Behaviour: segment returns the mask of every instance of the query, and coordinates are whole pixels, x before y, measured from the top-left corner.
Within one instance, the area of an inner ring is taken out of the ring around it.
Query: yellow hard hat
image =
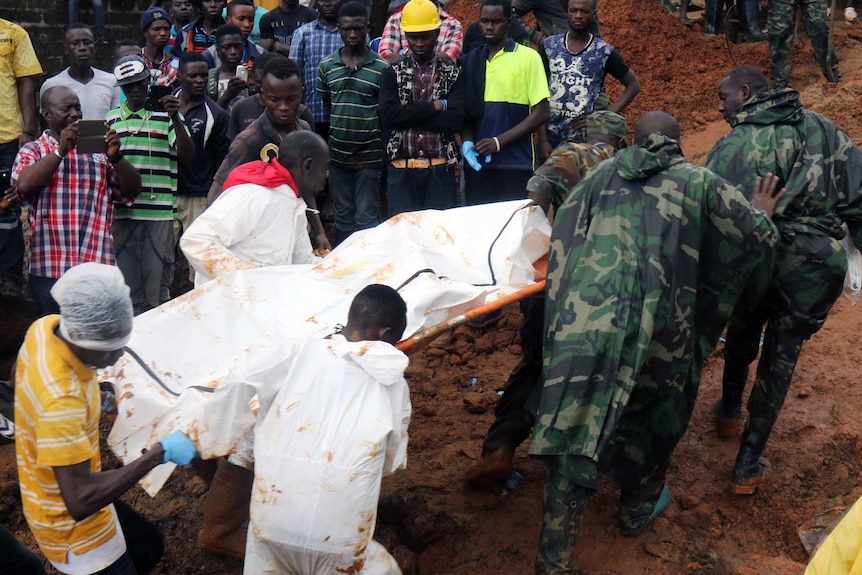
[[[405,33],[420,32],[424,32],[438,29],[442,26],[438,8],[431,0],[410,0],[404,7],[402,11],[401,24],[401,28]]]

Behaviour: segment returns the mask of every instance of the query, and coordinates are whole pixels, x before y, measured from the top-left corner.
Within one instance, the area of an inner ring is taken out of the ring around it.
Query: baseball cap
[[[117,85],[122,86],[138,82],[150,78],[150,73],[142,57],[134,54],[130,54],[122,57],[117,62],[113,70]]]

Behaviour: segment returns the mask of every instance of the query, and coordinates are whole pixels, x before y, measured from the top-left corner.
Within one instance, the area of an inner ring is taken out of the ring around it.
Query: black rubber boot
[[[760,28],[760,0],[739,0],[738,5],[741,19],[745,27],[745,38],[746,42],[755,42],[767,40],[767,33]]]
[[[742,396],[749,373],[748,367],[738,367],[726,361],[723,374],[722,391],[722,397],[715,403],[714,410],[716,432],[719,438],[727,439],[736,437],[741,419],[741,412]]]
[[[770,463],[761,456],[769,437],[772,425],[765,422],[755,421],[750,421],[744,432],[742,441],[733,472],[733,482],[730,488],[731,493],[748,495],[753,494],[756,489],[768,480],[772,473]]]

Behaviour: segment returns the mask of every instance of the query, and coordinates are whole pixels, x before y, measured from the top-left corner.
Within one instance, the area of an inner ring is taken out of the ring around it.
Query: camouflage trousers
[[[582,521],[586,503],[596,490],[583,485],[590,481],[590,476],[595,474],[595,463],[587,458],[579,456],[564,455],[562,456],[541,456],[548,468],[543,494],[543,516],[535,567],[536,575],[570,575],[576,573],[574,554],[576,540]]]
[[[771,60],[771,68],[770,75],[773,89],[788,86],[790,75],[796,18],[795,13],[797,4],[801,9],[804,28],[810,40],[815,57],[825,76],[829,80],[831,72],[838,78],[838,61],[836,53],[828,44],[828,24],[826,0],[769,0],[767,23]]]
[[[588,457],[574,455],[542,456],[548,467],[543,499],[543,520],[536,563],[536,575],[559,575],[576,573],[573,556],[585,502],[598,488],[598,470],[604,472],[620,486],[620,525],[628,528],[642,510],[652,511],[651,505],[661,492],[673,451],[684,434],[692,414],[699,384],[699,377],[671,378],[671,381],[686,381],[682,386],[650,378],[649,361],[641,374],[612,437],[602,449],[597,463]],[[688,362],[679,361],[679,370],[688,374]]]
[[[763,343],[755,380],[748,402],[750,423],[766,429],[771,429],[783,405],[799,355],[802,344],[821,328],[829,311],[841,293],[846,267],[846,255],[838,240],[827,236],[799,234],[790,241],[783,240],[779,251],[772,286],[753,310],[742,313],[735,312],[729,323],[726,337],[722,403],[725,414],[736,412],[740,408],[749,366],[757,356],[759,342],[763,332]]]

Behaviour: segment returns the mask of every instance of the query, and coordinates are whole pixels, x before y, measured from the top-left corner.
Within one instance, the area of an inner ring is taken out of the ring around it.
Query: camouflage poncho
[[[768,275],[777,231],[768,217],[753,208],[735,188],[705,169],[687,163],[675,141],[655,133],[644,146],[625,149],[590,172],[562,206],[555,221],[548,265],[543,387],[530,453],[536,455],[579,455],[597,461],[604,450],[622,430],[627,441],[618,450],[648,466],[654,456],[653,438],[667,436],[671,449],[687,427],[699,383],[703,358],[714,346],[743,286],[752,274]]]
[[[738,186],[749,198],[756,178],[774,172],[788,191],[777,206],[774,218],[783,238],[789,243],[797,233],[840,240],[845,235],[841,228],[842,223],[847,223],[856,246],[862,250],[862,152],[847,135],[826,118],[803,108],[799,100],[799,93],[790,89],[779,89],[760,94],[743,104],[731,123],[733,130],[722,138],[709,153],[705,166]],[[839,263],[844,256],[842,248],[835,259]],[[827,246],[838,247],[838,243],[825,240]],[[826,261],[832,258],[824,254]]]

